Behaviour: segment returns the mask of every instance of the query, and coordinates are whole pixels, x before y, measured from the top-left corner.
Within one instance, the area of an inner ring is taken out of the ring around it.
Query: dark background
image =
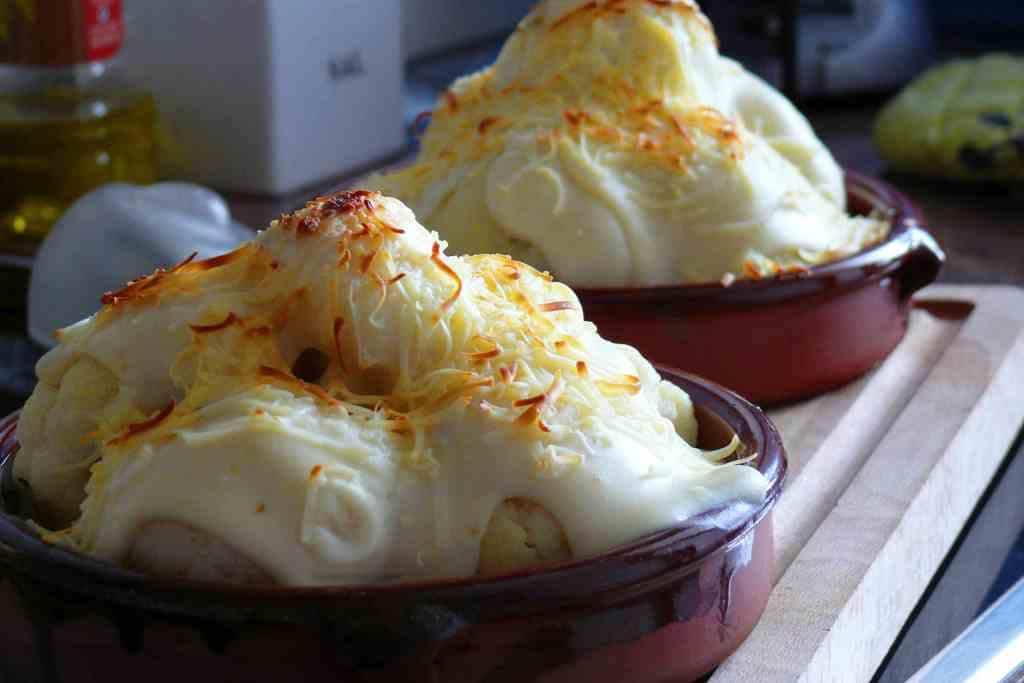
[[[965,2],[961,0],[932,0],[928,4],[940,49],[950,52],[963,51],[967,52],[988,51],[1000,49],[1018,51],[1024,48],[1024,4],[1018,0],[980,0],[976,2]]]

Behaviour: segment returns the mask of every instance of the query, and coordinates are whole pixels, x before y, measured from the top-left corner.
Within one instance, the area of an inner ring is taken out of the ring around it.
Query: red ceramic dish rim
[[[632,301],[661,301],[677,303],[713,299],[715,304],[763,301],[766,294],[771,293],[773,301],[801,295],[804,286],[824,280],[834,280],[855,272],[869,272],[880,277],[899,268],[903,259],[913,248],[913,233],[924,224],[923,214],[906,196],[887,183],[848,169],[844,169],[848,198],[865,203],[886,214],[891,221],[890,231],[883,240],[849,256],[809,268],[806,272],[785,273],[760,279],[739,278],[727,285],[720,282],[709,282],[675,285],[659,285],[639,287],[573,287],[582,301],[596,303],[618,303],[625,299]]]
[[[126,597],[189,611],[213,598],[229,604],[237,602],[291,600],[301,602],[377,598],[424,598],[444,602],[483,599],[496,592],[547,594],[555,601],[575,602],[593,594],[656,582],[665,574],[691,571],[714,554],[726,551],[748,534],[772,508],[782,489],[787,467],[784,449],[778,432],[761,410],[719,385],[679,371],[662,369],[662,375],[686,389],[696,407],[703,407],[726,422],[748,446],[759,450],[755,463],[771,484],[764,500],[732,527],[695,531],[693,520],[652,534],[593,557],[541,569],[530,569],[488,578],[470,577],[375,585],[349,585],[304,587],[242,586],[221,583],[155,578],[45,543],[16,516],[0,510],[0,541],[21,557],[33,561],[33,575],[51,568],[53,575],[46,578],[62,583],[85,580],[91,593],[118,600]],[[0,463],[16,452],[15,429],[19,412],[0,421]],[[673,547],[702,535],[701,551],[688,555],[682,563]],[[654,558],[666,560],[659,569],[640,565]],[[603,570],[612,566],[619,572],[615,578],[602,577]]]

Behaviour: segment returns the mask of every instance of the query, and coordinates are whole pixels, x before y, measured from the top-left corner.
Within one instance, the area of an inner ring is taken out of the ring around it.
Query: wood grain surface
[[[738,681],[869,681],[921,598],[999,466],[1024,421],[1019,387],[1024,385],[1024,291],[1016,288],[935,286],[920,297],[926,305],[914,311],[907,339],[875,373],[842,391],[773,413],[797,467],[776,512],[778,579],[766,613],[747,642],[711,679],[715,683]]]

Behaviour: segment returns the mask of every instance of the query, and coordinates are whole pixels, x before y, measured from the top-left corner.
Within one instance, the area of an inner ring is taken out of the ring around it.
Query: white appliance
[[[264,0],[160,1],[135,0],[125,3],[126,36],[120,65],[129,76],[154,92],[171,140],[171,174],[226,190],[280,195],[341,173],[362,169],[401,150],[406,142],[403,120],[400,0]]]
[[[794,87],[801,96],[834,95],[895,88],[912,79],[931,63],[933,56],[933,38],[925,0],[803,0],[799,5],[796,34],[797,82]]]
[[[489,39],[504,38],[539,0],[411,0],[401,0],[403,31],[403,46],[406,59],[415,59],[436,54],[448,49],[461,47]]]

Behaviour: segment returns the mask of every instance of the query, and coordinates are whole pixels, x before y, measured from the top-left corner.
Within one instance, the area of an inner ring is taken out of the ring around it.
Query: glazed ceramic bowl
[[[907,198],[884,182],[846,171],[849,210],[858,215],[876,211],[892,217],[892,227],[887,239],[853,256],[815,267],[802,274],[788,274],[761,280],[738,280],[727,286],[719,283],[639,288],[576,289],[588,319],[594,322],[604,337],[635,346],[653,362],[670,365],[711,379],[762,405],[779,404],[829,391],[863,374],[883,360],[901,340],[907,328],[911,295],[936,279],[945,258],[938,244],[923,227],[923,215]]]
[[[750,632],[765,606],[771,585],[773,548],[771,510],[781,490],[787,464],[779,434],[760,410],[723,388],[686,374],[665,374],[691,395],[697,410],[703,447],[721,446],[735,433],[772,485],[762,505],[720,509],[589,559],[487,579],[472,578],[366,587],[248,587],[164,580],[135,573],[42,542],[22,517],[29,495],[10,475],[17,448],[14,415],[0,425],[0,467],[5,475],[0,519],[0,669],[0,680],[63,683],[138,679],[148,683],[181,682],[199,674],[203,680],[248,681],[317,681],[601,682],[690,681],[706,673],[731,653]]]

